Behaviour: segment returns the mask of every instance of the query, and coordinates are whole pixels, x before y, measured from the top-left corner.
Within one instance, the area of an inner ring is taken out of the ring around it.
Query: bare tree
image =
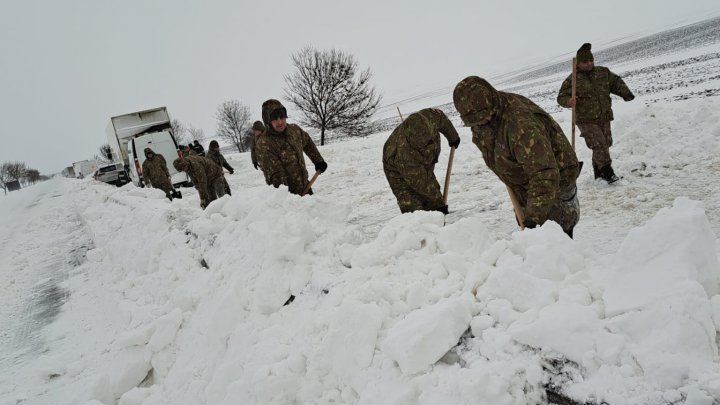
[[[245,140],[247,131],[250,127],[251,113],[248,107],[236,100],[229,100],[222,103],[217,109],[216,115],[217,123],[217,133],[218,137],[230,143],[236,147],[239,152],[246,152],[249,148],[247,141]]]
[[[35,169],[28,169],[25,174],[25,179],[28,183],[33,184],[34,184],[39,180],[41,176],[39,171]]]
[[[324,144],[326,130],[336,130],[350,136],[368,135],[370,128],[370,119],[382,98],[369,83],[372,76],[370,68],[358,73],[358,62],[354,56],[335,49],[322,51],[307,46],[290,57],[295,70],[293,74],[284,76],[286,97],[301,111],[303,124],[319,129],[321,134],[321,145]]]
[[[9,183],[15,181],[19,181],[24,175],[26,171],[26,166],[24,162],[5,162],[0,165],[0,187],[2,187],[6,195],[7,193]]]
[[[99,165],[106,165],[111,163],[115,161],[112,150],[109,144],[103,144],[98,148],[99,154],[94,156],[95,161]]]
[[[185,125],[180,122],[180,121],[176,119],[171,119],[171,128],[174,136],[177,143],[182,144],[186,144],[190,143],[194,139],[191,139],[188,130]]]
[[[0,167],[0,187],[2,187],[4,191],[5,195],[7,195],[7,191],[8,185],[6,184],[13,180],[10,175],[9,170],[9,162],[4,162]]]
[[[13,162],[8,162],[8,172],[12,180],[19,180],[23,178],[27,170],[27,166],[24,162],[17,161]]]

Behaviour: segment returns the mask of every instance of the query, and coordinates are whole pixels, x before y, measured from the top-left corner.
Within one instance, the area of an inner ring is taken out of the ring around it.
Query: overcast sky
[[[308,45],[323,49],[337,48],[355,55],[363,68],[370,67],[374,74],[373,82],[387,104],[436,89],[450,87],[469,74],[488,76],[567,54],[570,58],[583,42],[592,42],[594,50],[624,36],[645,34],[720,15],[720,3],[716,0],[606,0],[599,2],[521,0],[517,1],[315,1],[191,1],[179,0],[67,1],[3,0],[0,9],[0,161],[19,160],[50,175],[75,161],[91,158],[106,140],[105,128],[111,116],[166,105],[172,117],[201,128],[210,139],[215,133],[215,108],[225,100],[236,99],[247,105],[259,120],[261,103],[268,98],[283,98],[283,76],[292,72],[289,55]]]

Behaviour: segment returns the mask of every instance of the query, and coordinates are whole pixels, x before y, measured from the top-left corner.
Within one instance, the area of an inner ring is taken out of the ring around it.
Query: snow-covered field
[[[381,153],[388,132],[319,148],[330,166],[315,184],[315,196],[303,198],[266,186],[246,154],[226,156],[237,171],[228,178],[234,193],[201,210],[195,190],[184,189],[185,199],[168,202],[159,190],[113,187],[91,181],[55,179],[0,198],[0,404],[339,404],[530,404],[546,402],[546,390],[586,404],[720,404],[720,272],[718,235],[720,231],[720,98],[673,99],[671,89],[649,93],[640,84],[627,80],[639,96],[633,103],[616,102],[614,165],[625,180],[609,187],[585,169],[579,180],[581,220],[571,241],[554,222],[534,230],[518,231],[504,187],[485,166],[468,130],[459,127],[462,143],[455,156],[447,217],[435,212],[401,215],[381,170]],[[680,60],[720,51],[716,43],[675,57]],[[578,138],[578,156],[589,166],[589,151]],[[720,87],[720,77],[698,83],[696,89]],[[569,111],[555,115],[569,135]],[[442,180],[448,155],[445,148],[436,172]],[[642,69],[644,60],[624,69]],[[683,70],[669,69],[662,74],[667,77]]]

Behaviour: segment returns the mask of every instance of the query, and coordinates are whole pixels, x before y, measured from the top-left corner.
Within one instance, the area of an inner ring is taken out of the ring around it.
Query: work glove
[[[445,205],[441,207],[436,209],[437,211],[441,212],[446,215],[449,213],[448,206],[449,205]]]
[[[327,167],[328,166],[326,162],[323,161],[315,163],[315,170],[321,173],[325,173],[323,172],[326,171]]]
[[[234,174],[234,169],[229,169],[229,174]]]
[[[458,139],[454,141],[450,141],[448,142],[449,146],[457,149],[459,147],[460,143],[460,138],[458,138]]]
[[[524,227],[527,229],[532,229],[537,227],[538,225],[537,223],[530,219],[525,219],[524,223]]]
[[[624,98],[624,102],[625,100],[626,102],[634,100],[635,96],[633,95],[630,96],[626,98]]]

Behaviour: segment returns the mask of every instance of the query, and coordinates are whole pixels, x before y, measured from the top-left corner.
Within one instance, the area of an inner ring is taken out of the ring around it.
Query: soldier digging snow
[[[428,108],[412,114],[393,131],[384,145],[383,152],[383,166],[385,175],[402,213],[411,212],[418,210],[439,211],[448,214],[448,207],[444,202],[440,187],[434,173],[434,167],[438,160],[441,148],[440,132],[448,139],[448,146],[458,148],[460,141],[459,135],[446,115],[441,110]]]
[[[256,151],[258,162],[264,174],[267,184],[277,188],[281,185],[286,185],[292,194],[302,194],[309,182],[303,153],[307,154],[315,166],[315,170],[321,173],[327,169],[327,165],[310,137],[302,128],[295,124],[287,124],[287,112],[285,108],[278,100],[271,99],[264,102],[262,106],[262,117],[266,127],[265,133],[256,140]],[[307,193],[312,195],[312,189]]]
[[[165,158],[161,155],[156,153],[149,147],[144,149],[145,158],[146,158],[142,165],[142,172],[146,185],[159,189],[165,192],[167,198],[172,201],[173,197],[180,198],[180,194],[173,187],[170,175]]]
[[[210,142],[208,150],[206,157],[212,160],[219,166],[223,168],[227,169],[230,174],[234,174],[234,169],[229,164],[219,150],[219,145],[217,141],[214,140]],[[231,195],[231,191],[229,185],[223,174],[223,178],[222,178],[224,186],[225,194]]]
[[[199,194],[201,208],[206,208],[209,203],[224,195],[224,185],[222,177],[222,168],[209,159],[205,157],[194,155],[187,156],[174,160],[173,165],[177,171],[184,171],[188,174]]]
[[[563,107],[571,108],[576,106],[576,122],[587,145],[592,151],[592,161],[595,179],[601,178],[610,183],[619,180],[611,166],[612,160],[608,149],[612,146],[612,138],[610,121],[614,118],[611,106],[612,102],[610,94],[618,95],[626,101],[634,100],[633,94],[622,79],[605,67],[599,66],[594,66],[594,59],[591,50],[591,44],[585,42],[577,52],[576,97],[572,98],[572,75],[565,79],[559,91],[557,102]]]
[[[478,146],[487,165],[517,197],[524,216],[524,227],[533,228],[549,220],[557,222],[569,236],[573,237],[573,229],[579,219],[579,207],[576,184],[580,169],[576,155],[560,127],[549,114],[525,97],[516,94],[498,91],[483,78],[472,76],[464,79],[456,85],[453,95],[454,104],[465,126],[470,127],[473,135],[472,141]]]

